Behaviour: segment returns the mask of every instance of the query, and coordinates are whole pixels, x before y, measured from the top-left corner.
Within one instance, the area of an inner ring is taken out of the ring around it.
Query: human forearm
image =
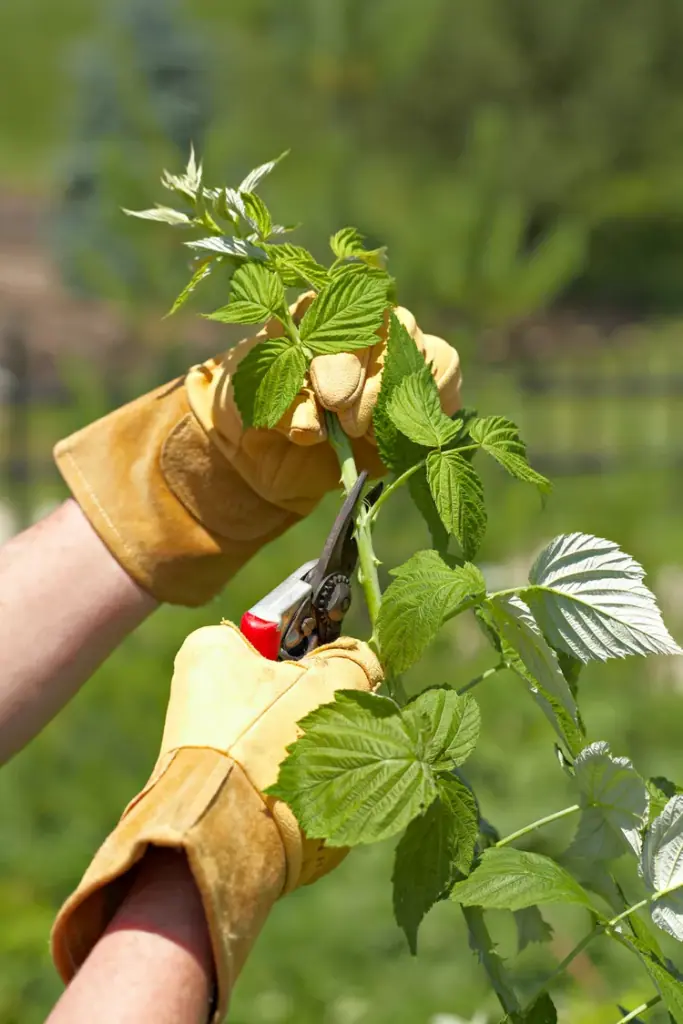
[[[156,602],[131,579],[109,553],[74,501],[67,502],[45,519],[18,536],[0,549],[0,648],[3,668],[0,674],[0,761],[5,761],[37,734],[77,691],[115,647],[156,607]]]
[[[146,854],[138,870],[133,887],[101,939],[49,1017],[48,1024],[88,1024],[95,1019],[100,1024],[117,1024],[124,1020],[130,1024],[203,1024],[208,1018],[213,985],[213,959],[202,904],[184,855],[154,848]]]

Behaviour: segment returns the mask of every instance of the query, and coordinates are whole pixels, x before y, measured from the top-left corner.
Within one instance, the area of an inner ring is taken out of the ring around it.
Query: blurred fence
[[[517,421],[536,467],[553,477],[614,472],[639,466],[674,468],[683,466],[683,352],[676,327],[661,333],[585,349],[569,346],[565,351],[529,353],[493,365],[477,362],[467,368],[466,399],[483,414],[504,414]],[[178,374],[191,360],[189,352],[175,351],[172,359],[160,362],[158,356],[143,366],[130,364],[131,344],[118,346],[92,360],[56,364],[51,375],[36,375],[27,339],[20,321],[7,325],[0,337],[0,498],[10,510],[14,529],[27,525],[46,501],[55,500],[63,492],[50,454],[54,440],[149,388]]]

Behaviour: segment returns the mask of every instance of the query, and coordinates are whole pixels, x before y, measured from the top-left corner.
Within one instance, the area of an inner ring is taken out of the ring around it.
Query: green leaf
[[[607,743],[598,741],[583,749],[574,762],[575,778],[580,790],[580,801],[583,809],[577,833],[568,853],[591,860],[607,860],[621,856],[628,847],[639,856],[641,849],[640,832],[648,817],[648,796],[645,785],[635,770],[630,760],[613,756]]]
[[[528,683],[532,693],[558,734],[568,745],[571,753],[578,753],[583,746],[583,728],[573,695],[559,667],[557,657],[545,640],[527,606],[517,595],[494,595],[486,604],[492,616],[494,626],[503,641],[503,652],[506,663]]]
[[[391,573],[396,578],[384,592],[377,623],[377,631],[383,662],[390,673],[399,674],[405,671],[418,660],[446,618],[455,614],[461,606],[483,599],[486,593],[485,581],[479,570],[470,562],[460,567],[451,567],[435,550],[420,551]]]
[[[503,656],[504,652],[504,645],[497,626],[493,617],[489,603],[474,608],[474,615],[478,625],[482,633],[488,642],[499,655]],[[508,653],[515,653],[511,647],[507,645]]]
[[[647,958],[644,963],[667,1009],[677,1024],[683,1024],[683,983],[676,977],[663,965],[653,958]]]
[[[186,285],[179,294],[175,300],[167,316],[171,316],[186,303],[201,281],[210,275],[216,264],[220,262],[220,258],[206,257],[198,263],[199,264]]]
[[[443,555],[447,552],[449,536],[440,517],[429,487],[425,465],[419,468],[408,480],[408,489],[413,502],[423,518],[428,528],[434,548]]]
[[[284,288],[278,276],[261,264],[247,263],[236,270],[232,278],[231,293],[231,300],[229,304],[207,315],[207,319],[228,323],[239,323],[248,324],[265,322],[282,310],[285,304]]]
[[[393,903],[396,922],[405,932],[411,952],[415,955],[417,951],[417,932],[423,917],[438,900],[445,897],[458,874],[467,874],[471,864],[478,831],[478,815],[476,802],[470,790],[456,778],[450,777],[439,780],[437,798],[425,812],[410,823],[396,849],[393,874]]]
[[[669,800],[663,811],[651,824],[646,834],[642,852],[641,871],[645,885],[651,893],[669,893],[650,905],[651,917],[656,925],[679,941],[683,940],[683,796],[677,795]]]
[[[551,489],[551,484],[546,478],[531,468],[528,462],[525,445],[519,436],[518,428],[511,421],[499,416],[493,416],[476,420],[469,425],[470,436],[485,452],[491,456],[513,476],[522,481],[536,485],[542,493],[547,494]]]
[[[354,845],[382,840],[402,830],[415,817],[424,813],[438,795],[439,773],[445,764],[454,765],[466,757],[475,742],[478,725],[477,704],[460,698],[452,691],[429,691],[412,702],[404,712],[389,698],[355,691],[337,691],[334,702],[314,710],[299,723],[303,736],[289,748],[288,756],[281,765],[277,783],[267,791],[288,803],[309,838],[324,838],[330,846]]]
[[[385,465],[399,474],[428,455],[427,449],[417,445],[400,433],[389,416],[388,406],[394,391],[405,377],[413,373],[419,372],[425,367],[425,362],[413,339],[394,313],[390,314],[385,358],[380,391],[373,413],[373,426],[380,456]]]
[[[650,799],[649,824],[656,817],[661,814],[669,800],[676,795],[683,794],[683,789],[676,784],[661,776],[650,778],[646,783],[647,788]]]
[[[487,519],[482,482],[471,463],[456,451],[434,452],[429,455],[427,465],[427,475],[430,489],[443,524],[449,533],[456,537],[466,558],[471,560],[475,557],[485,532]]]
[[[333,252],[338,259],[356,258],[366,262],[373,266],[381,267],[383,258],[387,249],[383,247],[373,250],[365,250],[364,245],[364,236],[356,229],[352,227],[347,227],[339,230],[330,238],[330,246]]]
[[[254,193],[250,192],[242,192],[241,196],[244,209],[244,214],[245,218],[261,239],[267,239],[272,232],[273,224],[271,215],[266,205],[260,197]]]
[[[553,929],[544,919],[538,907],[534,905],[514,912],[515,924],[517,929],[518,943],[518,953],[522,953],[530,944],[549,942],[553,936]]]
[[[642,582],[645,573],[641,566],[612,542],[583,533],[573,533],[556,537],[538,557],[528,576],[532,587],[522,592],[542,630],[552,645],[584,662],[652,653],[667,654],[683,653],[666,629],[654,596]]]
[[[591,908],[590,897],[568,872],[546,856],[517,850],[509,847],[487,849],[482,855],[481,863],[467,879],[456,884],[450,898],[466,906],[479,906],[485,909],[521,910],[530,906],[557,903],[575,903]]]
[[[532,1007],[526,1010],[506,1016],[502,1024],[557,1024],[558,1018],[556,1009],[549,994],[544,993],[537,998]]]
[[[319,264],[305,248],[289,243],[271,244],[265,246],[269,259],[276,268],[283,283],[286,287],[311,288],[318,289],[323,287],[328,283],[329,277],[327,269]]]
[[[364,239],[358,230],[352,227],[345,227],[336,232],[330,239],[330,246],[335,256],[341,259],[353,256],[364,251]]]
[[[285,338],[266,340],[255,345],[239,365],[233,380],[234,397],[245,427],[258,427],[273,428],[286,412],[302,386],[306,371],[306,359],[300,347],[294,346]]]
[[[262,181],[283,159],[289,155],[290,150],[286,150],[274,159],[256,167],[246,176],[239,186],[239,192],[246,193],[253,193]]]
[[[405,377],[394,390],[388,404],[388,413],[397,429],[415,443],[431,448],[436,448],[446,444],[457,436],[462,427],[461,421],[453,421],[442,411],[438,389],[430,368],[424,365],[420,371]]]
[[[203,250],[250,260],[258,260],[263,261],[267,258],[263,248],[258,247],[249,241],[238,237],[216,235],[202,239],[184,242],[190,249]]]
[[[380,328],[387,301],[385,281],[369,275],[353,275],[334,280],[323,288],[305,314],[300,325],[300,337],[307,347],[316,354],[325,354],[346,351],[368,347],[378,341],[377,332]]]
[[[556,1009],[549,994],[544,993],[537,998],[532,1007],[526,1010],[506,1016],[502,1024],[557,1024],[558,1017]]]
[[[185,214],[172,208],[156,204],[154,208],[140,211],[135,211],[124,208],[122,210],[126,215],[141,219],[164,223],[174,226],[187,226],[192,223],[191,218]]]
[[[312,712],[299,723],[304,734],[291,748],[280,768],[278,782],[268,793],[288,802],[309,838],[324,838],[332,846],[353,845],[381,840],[395,834],[428,808],[437,795],[436,783],[431,772],[418,757],[413,736],[407,731],[398,706],[385,697],[348,691],[335,693],[335,701]]]
[[[475,748],[480,728],[480,712],[475,699],[469,695],[461,696],[448,687],[435,687],[422,692],[407,704],[403,710],[404,723],[413,736],[421,757],[430,765],[435,772],[449,771],[465,762]]]
[[[578,691],[578,681],[584,664],[578,659],[560,649],[554,649],[558,659],[559,666],[576,700]]]

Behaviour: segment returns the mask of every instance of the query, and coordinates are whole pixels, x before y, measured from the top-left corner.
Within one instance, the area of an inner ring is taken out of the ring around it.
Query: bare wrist
[[[208,976],[213,979],[213,957],[203,905],[184,853],[170,848],[149,847],[138,867],[129,892],[106,930],[105,934],[125,930],[150,931],[160,934],[190,952],[206,971]]]

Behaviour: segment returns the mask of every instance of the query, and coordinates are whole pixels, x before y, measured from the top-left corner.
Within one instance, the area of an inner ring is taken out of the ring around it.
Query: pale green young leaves
[[[198,265],[194,271],[191,278],[176,298],[167,316],[171,316],[181,308],[186,303],[197,287],[204,279],[206,279],[220,262],[220,257],[205,257]]]
[[[257,246],[250,241],[236,236],[214,235],[206,238],[184,242],[184,244],[191,249],[217,253],[221,255],[231,256],[246,260],[256,260],[265,261],[267,257],[266,253],[261,247]]]
[[[649,800],[645,785],[629,759],[613,757],[606,742],[596,742],[585,748],[574,761],[575,780],[580,790],[580,801],[583,809],[578,830],[570,849],[570,854],[590,860],[607,860],[621,856],[629,848],[639,856],[641,848],[640,832],[647,820]]]
[[[522,481],[536,485],[542,493],[547,494],[551,489],[550,482],[529,465],[525,444],[520,438],[517,426],[509,420],[499,415],[474,420],[468,427],[471,438],[479,445],[481,449],[492,457],[514,477]]]
[[[308,289],[319,289],[325,286],[329,280],[329,275],[327,269],[318,263],[305,248],[289,243],[268,244],[265,248],[269,259],[277,271],[285,287],[296,287]]]
[[[427,478],[435,504],[446,530],[457,539],[466,558],[470,560],[475,557],[486,530],[487,519],[482,482],[472,464],[456,450],[430,452],[427,461]]]
[[[257,188],[265,177],[270,174],[275,167],[285,158],[289,155],[290,149],[284,151],[277,157],[256,167],[251,171],[247,175],[240,184],[238,191],[244,193],[253,193]]]
[[[573,903],[591,908],[590,897],[568,872],[548,857],[507,847],[494,848],[484,851],[480,864],[468,878],[456,884],[451,892],[451,899],[466,906],[477,906],[488,909],[520,910],[534,905],[538,906],[555,903]]]
[[[192,224],[191,218],[186,214],[169,207],[156,204],[154,208],[145,210],[135,211],[123,208],[122,212],[129,216],[145,220],[163,223],[172,226],[182,226],[186,227]]]
[[[677,795],[668,802],[663,811],[651,824],[646,834],[641,857],[641,872],[646,886],[651,893],[667,893],[651,905],[651,915],[654,923],[679,941],[683,941],[683,887],[683,854],[683,796]]]
[[[443,622],[460,610],[484,599],[486,592],[485,581],[479,569],[470,563],[452,567],[434,550],[416,552],[408,561],[391,572],[395,579],[384,592],[377,623],[377,633],[384,665],[391,674],[401,674],[420,658],[424,650],[434,638]]]
[[[399,431],[415,443],[430,448],[438,448],[455,439],[462,428],[462,421],[452,421],[442,410],[438,389],[430,368],[426,364],[417,372],[405,377],[394,390],[388,404],[388,414]]]
[[[282,310],[285,305],[285,297],[283,285],[278,275],[262,264],[254,263],[246,263],[235,271],[231,284],[231,298],[229,304],[207,315],[208,319],[226,323],[256,324],[265,322]]]
[[[330,247],[338,260],[353,258],[361,260],[372,266],[378,267],[382,265],[383,257],[386,251],[384,247],[372,250],[365,249],[364,244],[365,240],[363,235],[354,227],[345,227],[336,232],[330,239]]]
[[[174,175],[165,169],[162,173],[161,182],[164,187],[194,203],[201,187],[202,179],[202,165],[197,163],[194,148],[191,147],[188,161],[184,174]]]
[[[235,400],[245,427],[273,428],[286,412],[303,384],[306,371],[306,360],[301,346],[293,346],[285,337],[263,341],[255,345],[241,362],[233,382]]]
[[[471,791],[454,776],[444,776],[438,783],[438,796],[425,813],[415,818],[408,826],[396,849],[393,876],[393,904],[396,921],[405,932],[411,952],[416,954],[418,927],[424,916],[435,903],[446,895],[458,874],[467,874],[471,864],[478,833],[478,813],[476,801]]]
[[[299,330],[301,339],[307,348],[316,355],[350,351],[367,347],[378,341],[377,332],[381,325],[387,301],[387,285],[385,279],[369,274],[355,274],[342,276],[332,281],[322,289],[303,317]]]
[[[531,587],[522,593],[545,635],[552,645],[585,662],[638,654],[681,654],[681,650],[666,629],[654,596],[642,581],[645,574],[641,566],[612,542],[583,533],[573,533],[556,537],[538,557],[529,575]]]
[[[425,812],[438,795],[438,782],[445,765],[455,766],[465,760],[475,745],[479,727],[477,704],[448,690],[426,692],[401,710],[391,699],[353,691],[337,692],[334,703],[318,708],[299,723],[303,732],[280,767],[278,780],[268,793],[288,802],[308,837],[325,839],[331,847],[375,842],[398,833],[416,817]]]
[[[241,196],[244,212],[244,218],[256,233],[259,239],[266,240],[270,237],[273,227],[273,223],[272,218],[267,206],[257,194],[250,192],[242,192]]]

